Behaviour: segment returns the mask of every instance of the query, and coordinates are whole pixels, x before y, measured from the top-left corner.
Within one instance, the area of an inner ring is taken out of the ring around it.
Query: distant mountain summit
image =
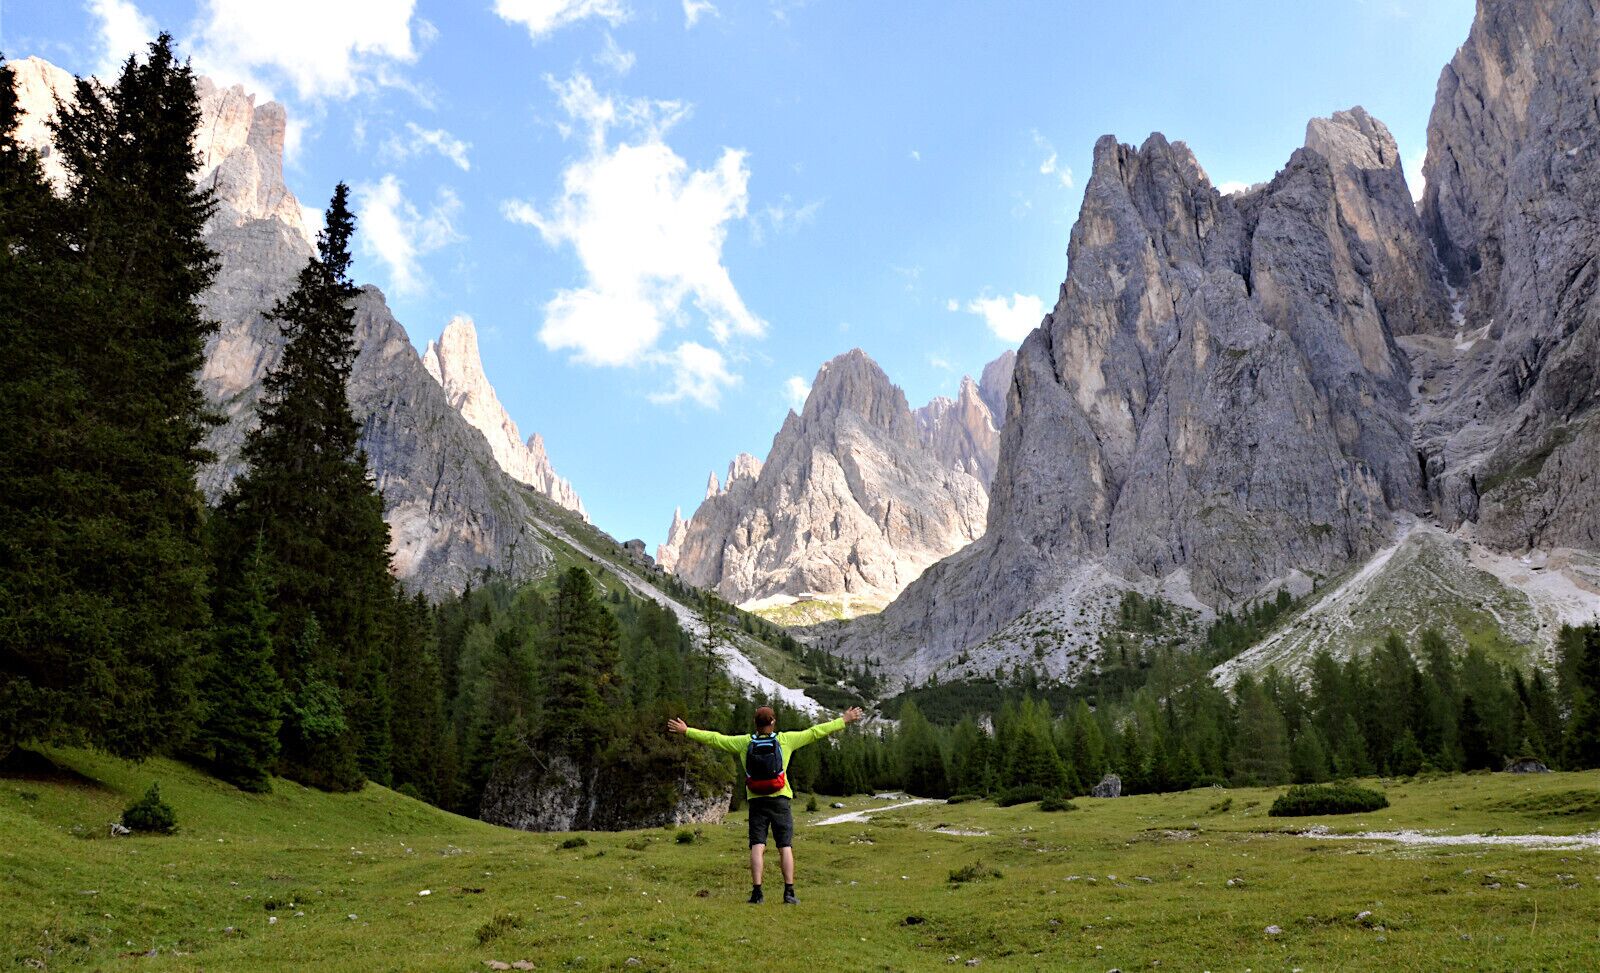
[[[686,524],[676,512],[672,530],[657,556],[664,567],[739,604],[801,597],[850,598],[857,608],[873,608],[888,601],[932,562],[980,536],[999,442],[998,429],[976,383],[965,378],[958,399],[939,398],[915,412],[879,366],[858,349],[823,364],[800,413],[790,411],[764,462],[744,453],[732,462],[722,483],[713,471],[704,502]]]
[[[464,315],[457,315],[446,327],[438,339],[428,343],[422,357],[424,368],[443,388],[450,403],[471,425],[483,433],[497,461],[506,473],[588,520],[581,501],[570,483],[556,473],[547,455],[542,437],[536,433],[523,442],[516,424],[501,404],[483,369],[474,322]]]

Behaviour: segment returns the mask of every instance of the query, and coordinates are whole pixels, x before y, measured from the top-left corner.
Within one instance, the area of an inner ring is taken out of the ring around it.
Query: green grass
[[[1600,963],[1600,854],[1493,847],[1406,848],[1382,842],[1323,842],[1294,832],[1318,823],[1342,831],[1430,827],[1454,832],[1577,833],[1600,822],[1600,773],[1517,776],[1489,774],[1381,782],[1392,804],[1378,812],[1287,822],[1265,816],[1279,789],[1199,790],[1177,795],[1078,801],[1074,814],[1046,814],[1035,805],[932,804],[884,813],[863,824],[808,825],[835,810],[797,814],[800,908],[785,908],[769,895],[758,934],[815,970],[948,970],[947,957],[979,958],[983,969],[1346,970],[1526,969],[1588,970]],[[485,960],[530,960],[539,969],[593,969],[694,970],[743,969],[762,951],[748,905],[742,813],[682,844],[675,829],[587,835],[583,846],[561,848],[569,836],[520,834],[448,815],[373,786],[356,795],[325,795],[278,781],[272,795],[246,796],[181,765],[159,759],[137,765],[76,751],[59,751],[62,772],[0,778],[0,968],[124,970],[483,970]],[[173,837],[108,838],[105,825],[157,779],[180,824]],[[937,825],[984,835],[936,834]],[[853,797],[851,810],[884,803]]]

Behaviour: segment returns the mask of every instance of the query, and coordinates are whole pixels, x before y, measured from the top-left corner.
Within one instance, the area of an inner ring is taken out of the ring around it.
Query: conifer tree
[[[575,566],[561,574],[552,611],[547,681],[548,699],[540,734],[541,742],[576,757],[590,756],[603,746],[615,721],[609,707],[622,695],[618,681],[618,630],[615,618],[596,598],[593,582],[586,570]]]
[[[359,427],[349,409],[347,385],[354,358],[354,287],[349,277],[354,219],[348,207],[348,188],[341,183],[334,190],[315,254],[300,272],[294,289],[271,311],[285,338],[283,357],[266,377],[258,427],[247,438],[242,453],[248,467],[219,507],[220,582],[229,583],[247,538],[260,537],[273,571],[280,671],[293,703],[303,695],[306,705],[289,705],[284,716],[285,773],[305,782],[336,790],[359,788],[364,774],[388,765],[389,703],[381,647],[394,606],[394,583],[389,571],[389,537],[378,496],[358,445]],[[302,713],[316,718],[316,726],[297,726]],[[298,657],[284,655],[283,645],[295,645]],[[335,722],[341,725],[337,734],[327,734]]]
[[[4,548],[0,548],[0,614],[8,649],[0,676],[0,732],[10,739],[87,742],[124,756],[142,757],[182,743],[195,729],[194,661],[203,651],[208,622],[201,500],[194,483],[210,418],[195,378],[212,325],[201,315],[198,299],[215,274],[216,260],[201,236],[213,203],[194,180],[200,162],[190,146],[200,113],[192,71],[175,59],[169,34],[151,43],[144,61],[129,57],[113,87],[82,79],[53,124],[53,139],[70,179],[59,203],[39,196],[36,167],[14,141],[17,102],[8,82],[4,110],[5,234],[30,237],[6,257],[8,367],[20,368],[19,383],[5,382],[9,427],[0,479]]]
[[[909,793],[924,797],[943,797],[949,794],[948,776],[939,742],[932,727],[923,716],[914,702],[908,700],[900,711],[900,727],[895,739],[898,763],[904,787]]]
[[[280,749],[279,732],[282,719],[282,684],[275,667],[276,657],[272,642],[271,580],[262,545],[258,540],[236,584],[216,592],[212,644],[200,688],[205,710],[195,748],[217,775],[247,791],[270,791],[270,776]]]
[[[1232,777],[1239,784],[1249,786],[1271,786],[1288,781],[1290,765],[1287,734],[1282,717],[1263,688],[1247,676],[1240,679],[1236,687],[1238,729],[1232,753],[1233,765]]]
[[[1291,758],[1291,773],[1293,783],[1320,783],[1329,779],[1329,761],[1326,744],[1321,733],[1315,725],[1307,724],[1294,739]]]

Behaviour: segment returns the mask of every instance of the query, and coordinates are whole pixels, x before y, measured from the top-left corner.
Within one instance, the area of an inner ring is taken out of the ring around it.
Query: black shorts
[[[778,848],[792,847],[793,827],[790,797],[775,796],[751,798],[747,800],[749,841],[750,846],[766,845],[769,824],[772,830],[773,842]]]

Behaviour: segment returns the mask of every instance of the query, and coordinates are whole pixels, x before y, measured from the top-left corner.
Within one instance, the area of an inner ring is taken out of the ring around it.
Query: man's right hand
[[[680,734],[686,733],[688,727],[685,721],[680,718],[670,718],[666,724],[666,728],[669,733]]]
[[[859,721],[863,716],[863,710],[859,707],[851,707],[842,714],[843,719],[847,725]]]

